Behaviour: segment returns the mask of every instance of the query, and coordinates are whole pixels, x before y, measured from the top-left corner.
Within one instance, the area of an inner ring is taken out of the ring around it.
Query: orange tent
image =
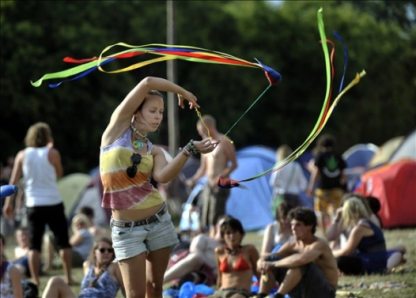
[[[361,185],[354,191],[360,194],[368,196],[374,196],[380,200],[381,208],[379,215],[381,217],[384,228],[390,228],[410,226],[416,226],[416,160],[405,159],[368,171],[361,178]]]

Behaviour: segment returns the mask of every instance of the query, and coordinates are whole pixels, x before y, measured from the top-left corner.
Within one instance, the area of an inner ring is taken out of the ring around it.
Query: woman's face
[[[19,246],[24,247],[28,246],[29,242],[29,236],[27,231],[18,230],[16,233],[16,240]]]
[[[243,236],[239,231],[229,229],[224,232],[224,237],[223,235],[224,241],[227,247],[232,248],[240,246]]]
[[[102,241],[98,243],[97,247],[94,252],[97,262],[97,264],[107,264],[111,262],[113,260],[114,256],[114,251],[111,245],[108,243],[104,241]]]
[[[162,97],[155,95],[148,95],[140,110],[136,113],[136,118],[140,126],[140,129],[146,132],[152,132],[156,131],[159,127],[163,119],[164,107],[164,102]]]

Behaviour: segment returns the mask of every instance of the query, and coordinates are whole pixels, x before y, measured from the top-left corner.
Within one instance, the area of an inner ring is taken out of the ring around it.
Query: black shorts
[[[56,244],[59,249],[70,248],[68,232],[68,225],[64,210],[64,206],[61,202],[60,204],[49,206],[45,206],[27,207],[27,215],[30,240],[30,249],[34,250],[41,251],[43,236],[47,224],[54,235]]]

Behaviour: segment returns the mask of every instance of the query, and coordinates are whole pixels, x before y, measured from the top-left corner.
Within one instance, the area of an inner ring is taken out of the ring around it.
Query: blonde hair
[[[90,221],[86,215],[82,214],[78,214],[74,216],[72,220],[71,227],[74,232],[77,230],[77,225],[79,224],[83,224],[87,227],[91,226],[90,225]]]
[[[359,219],[366,219],[370,218],[370,214],[368,210],[362,200],[357,197],[350,197],[349,199],[344,202],[342,209],[342,214],[343,224],[345,228],[351,227],[358,223]]]
[[[47,145],[52,139],[52,133],[50,128],[48,124],[43,122],[38,122],[29,127],[29,128],[25,137],[25,145],[28,147],[43,147]]]
[[[292,153],[293,151],[290,146],[289,146],[285,144],[280,146],[279,147],[276,152],[276,157],[277,161],[280,161],[284,159]]]

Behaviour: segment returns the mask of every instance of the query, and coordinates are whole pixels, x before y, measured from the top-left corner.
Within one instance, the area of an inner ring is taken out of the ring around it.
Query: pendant
[[[139,140],[135,140],[134,142],[133,140],[133,146],[136,150],[140,150],[144,148],[145,144],[143,141]]]

